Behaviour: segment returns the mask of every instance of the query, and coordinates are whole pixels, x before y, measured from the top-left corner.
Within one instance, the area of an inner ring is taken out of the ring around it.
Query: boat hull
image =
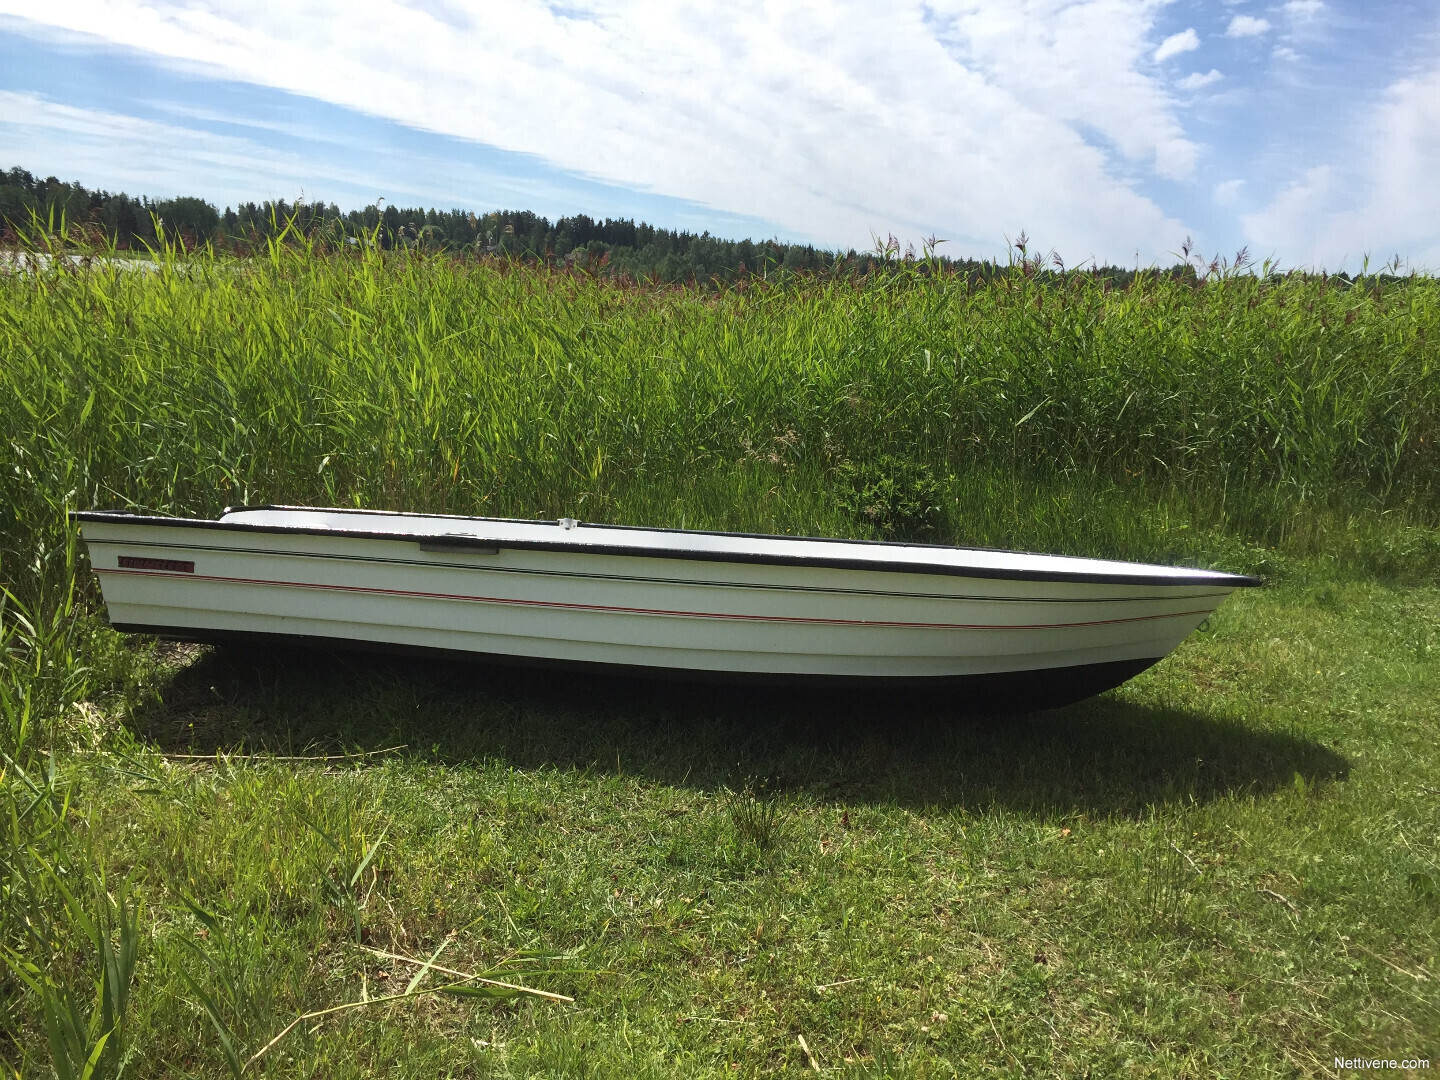
[[[318,656],[341,654],[375,654],[507,669],[563,672],[582,677],[696,685],[843,695],[845,701],[869,703],[902,694],[907,701],[939,702],[967,713],[1021,712],[1062,707],[1113,689],[1158,663],[1161,658],[1108,662],[1046,669],[923,677],[790,674],[733,670],[664,668],[527,657],[354,639],[112,623],[118,632],[150,635],[168,640],[226,647],[311,651]]]
[[[252,636],[463,654],[512,662],[599,666],[654,674],[841,683],[968,683],[973,687],[1042,688],[1047,700],[1082,697],[1117,684],[1168,654],[1208,616],[1235,586],[1222,582],[1150,583],[1015,577],[751,561],[496,543],[258,528],[118,515],[82,515],[82,529],[113,625],[121,629],[202,640]]]

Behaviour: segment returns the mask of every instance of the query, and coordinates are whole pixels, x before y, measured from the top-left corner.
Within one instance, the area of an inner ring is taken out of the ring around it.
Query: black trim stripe
[[[867,589],[846,589],[822,586],[789,585],[611,574],[601,574],[502,566],[491,563],[460,563],[418,559],[408,559],[262,548],[225,547],[201,544],[178,544],[143,540],[93,539],[86,542],[91,546],[140,547],[190,552],[205,551],[227,554],[272,556],[444,569],[454,569],[499,574],[525,575],[589,581],[609,581],[816,594],[891,597],[897,599],[924,599],[1014,603],[1120,603],[1153,602],[1157,600],[1205,599],[1215,595],[1211,593],[1156,596],[1094,597],[1029,597],[998,595],[943,593],[920,593]]]
[[[967,577],[1000,580],[1055,581],[1101,584],[1129,584],[1166,587],[1173,586],[1250,587],[1262,584],[1258,579],[1241,575],[1211,573],[1161,578],[1141,574],[1005,569],[837,558],[822,556],[688,550],[654,547],[606,547],[562,541],[521,541],[508,539],[501,542],[506,548],[631,557],[651,557],[696,561],[820,567],[839,569]],[[413,541],[442,539],[447,534],[344,531],[286,526],[176,518],[113,512],[86,511],[70,513],[73,520],[271,534],[341,536],[365,539]],[[955,550],[932,545],[888,545],[872,541],[836,540],[737,533],[700,533],[694,530],[654,530],[643,531],[789,541],[806,541],[935,550]],[[378,515],[382,512],[324,508],[268,507],[248,508]],[[444,519],[474,522],[515,520],[450,517]],[[625,527],[586,524],[586,528],[636,531]],[[526,524],[554,524],[535,521]]]

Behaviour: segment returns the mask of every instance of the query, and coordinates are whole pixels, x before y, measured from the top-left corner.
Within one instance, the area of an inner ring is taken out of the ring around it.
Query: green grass
[[[1435,281],[1145,280],[1122,292],[1077,274],[1040,286],[1023,269],[982,287],[905,270],[860,282],[793,279],[729,290],[637,288],[502,265],[416,257],[326,258],[280,246],[251,263],[159,253],[153,273],[65,267],[0,279],[0,704],[0,1058],[26,1076],[83,1074],[153,1076],[229,1074],[301,1014],[406,990],[416,967],[373,950],[415,957],[576,999],[425,995],[302,1022],[246,1075],[757,1075],[784,1069],[858,1075],[1328,1076],[1333,1056],[1440,1057],[1440,645]],[[158,645],[110,633],[64,510],[95,505],[212,515],[227,503],[269,500],[962,542],[1197,562],[1265,573],[1271,587],[1237,596],[1170,660],[1114,693],[1053,714],[975,719],[945,700],[725,691],[366,657]]]
[[[1332,1056],[1440,1054],[1440,903],[1411,887],[1423,875],[1438,880],[1440,592],[1350,583],[1239,595],[1178,655],[1117,693],[1064,711],[1025,718],[959,719],[942,703],[781,698],[323,654],[181,650],[155,672],[162,699],[135,708],[109,754],[70,758],[64,780],[93,861],[145,899],[146,930],[126,1038],[143,1049],[141,1074],[224,1073],[220,1048],[177,973],[185,968],[213,994],[238,986],[226,1023],[252,1052],[296,1014],[397,986],[410,972],[358,949],[352,911],[335,889],[383,835],[355,896],[365,945],[424,958],[452,934],[446,962],[468,972],[533,947],[566,952],[571,970],[530,982],[577,998],[574,1005],[426,1001],[384,1007],[292,1037],[274,1075],[535,1075],[755,1074],[804,1066],[800,1034],[826,1069],[858,1075],[1325,1075]],[[347,762],[269,762],[264,755],[375,750],[406,749]],[[227,930],[204,939],[187,897],[214,911]],[[238,757],[162,759],[161,751]]]

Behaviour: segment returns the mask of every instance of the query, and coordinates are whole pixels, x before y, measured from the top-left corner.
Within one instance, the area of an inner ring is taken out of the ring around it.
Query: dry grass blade
[[[392,753],[406,749],[406,743],[382,749],[330,755],[277,755],[265,753],[243,754],[229,754],[219,753],[203,754],[181,753],[165,753],[160,756],[167,761],[192,761],[197,762],[214,761],[228,764],[238,761],[263,763],[268,762],[282,763],[335,762],[350,761]]]
[[[1428,981],[1430,977],[1428,972],[1417,974],[1398,965],[1392,961],[1357,943],[1356,947],[1373,958],[1379,960],[1397,972],[1417,981]],[[1421,971],[1425,972],[1422,966]]]
[[[1294,918],[1298,919],[1299,915],[1299,909],[1291,900],[1283,895],[1268,888],[1261,887],[1257,890],[1260,894],[1280,903],[1285,907]]]
[[[1172,841],[1167,841],[1170,847],[1178,854],[1182,856],[1196,874],[1204,876],[1201,868],[1190,855]]]
[[[435,969],[432,961],[420,961],[410,957],[394,956],[393,958],[420,965],[421,969],[404,992],[380,997],[363,999],[301,1014],[295,1018],[245,1062],[243,1068],[247,1069],[276,1046],[299,1025],[314,1020],[320,1020],[339,1013],[372,1006],[437,994],[461,992],[478,984],[489,986],[517,995],[531,996],[559,1002],[573,1002],[573,998],[538,990],[520,985],[491,980],[482,975],[461,975],[456,981],[423,989],[416,989],[419,980],[430,970]],[[440,948],[449,943],[448,938]]]
[[[811,1068],[817,1073],[822,1071],[820,1066],[815,1056],[812,1052],[802,1034],[797,1034],[797,1040]]]
[[[414,965],[421,965],[424,970],[417,975],[416,980],[427,970],[432,970],[484,985],[488,985],[515,991],[522,994],[564,1003],[573,1003],[573,997],[493,979],[481,975],[467,973],[444,967],[434,963],[434,956],[428,961],[365,946],[356,946],[373,955]]]
[[[818,993],[867,980],[868,977],[856,977],[840,980],[835,982],[816,985],[813,989]]]

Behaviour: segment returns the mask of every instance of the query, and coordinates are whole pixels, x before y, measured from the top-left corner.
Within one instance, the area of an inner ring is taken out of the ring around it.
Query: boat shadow
[[[667,682],[324,650],[229,645],[205,650],[173,676],[153,705],[134,714],[134,733],[169,753],[262,752],[285,755],[354,753],[379,762],[384,750],[451,762],[628,774],[653,782],[711,790],[753,788],[846,805],[891,804],[922,808],[1010,809],[1036,813],[1137,814],[1157,805],[1261,794],[1294,784],[1297,776],[1309,784],[1345,779],[1350,763],[1337,752],[1299,733],[1268,730],[1238,717],[1139,703],[1111,694],[1053,711],[1020,715],[969,715],[942,695],[819,692]]]

